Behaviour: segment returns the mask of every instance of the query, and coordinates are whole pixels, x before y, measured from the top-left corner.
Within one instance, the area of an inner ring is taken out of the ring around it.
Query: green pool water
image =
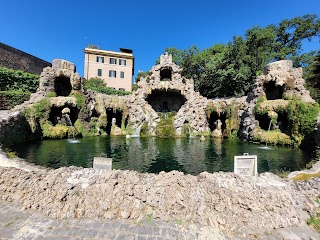
[[[245,153],[258,156],[258,172],[292,171],[304,168],[306,163],[310,161],[310,156],[298,149],[274,146],[270,146],[271,149],[262,149],[263,146],[242,141],[232,140],[208,139],[202,143],[198,138],[164,139],[158,138],[133,138],[127,139],[124,137],[106,136],[80,139],[78,143],[73,143],[67,140],[47,140],[20,145],[13,146],[12,150],[16,152],[18,156],[36,164],[55,168],[72,165],[86,167],[92,167],[94,156],[105,156],[113,158],[113,169],[126,169],[135,170],[139,172],[149,172],[156,173],[163,171],[179,170],[189,174],[198,174],[204,171],[210,172],[225,171],[233,171],[233,163],[235,155],[242,155]]]

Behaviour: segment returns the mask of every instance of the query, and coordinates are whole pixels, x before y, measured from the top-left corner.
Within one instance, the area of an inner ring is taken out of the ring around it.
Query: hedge
[[[25,101],[29,100],[31,93],[29,92],[22,92],[21,90],[17,90],[17,91],[12,90],[10,91],[0,91],[0,109],[3,110],[8,110],[19,104],[23,103]]]
[[[34,92],[37,90],[39,83],[39,75],[24,72],[19,70],[15,70],[0,66],[0,91],[20,90],[26,92]]]

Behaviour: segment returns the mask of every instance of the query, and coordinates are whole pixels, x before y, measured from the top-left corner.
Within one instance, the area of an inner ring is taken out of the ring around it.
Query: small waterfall
[[[261,148],[259,149],[271,150],[273,149],[267,146],[268,143],[266,141],[266,145],[258,148]],[[269,123],[268,129],[268,133],[270,131],[272,123],[272,118]]]
[[[72,136],[72,139],[68,138],[68,142],[71,143],[79,143],[80,141],[75,139],[75,134],[74,130],[75,131],[71,120],[69,115],[67,114],[65,114],[63,115],[66,121],[67,125],[68,126],[70,127]]]
[[[190,126],[188,126],[189,136],[189,138],[194,138],[194,135],[193,137],[192,132]]]
[[[68,114],[64,114],[64,118],[66,119],[67,126],[73,126],[72,122],[69,115]]]
[[[270,131],[272,122],[272,118],[269,123],[268,131]]]
[[[143,124],[140,124],[135,131],[135,133],[131,135],[126,135],[126,138],[136,137],[140,137],[141,127],[142,129]]]

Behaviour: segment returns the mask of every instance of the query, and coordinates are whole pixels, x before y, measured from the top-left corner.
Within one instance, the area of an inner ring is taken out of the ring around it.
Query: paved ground
[[[198,227],[187,227],[183,226],[178,223],[168,223],[150,218],[139,222],[126,220],[121,221],[100,219],[76,219],[60,220],[52,219],[38,212],[30,210],[26,211],[22,211],[22,205],[0,200],[0,240],[54,240],[61,239],[65,240],[78,239],[89,239],[96,240],[101,239],[134,240],[144,240],[181,239],[186,240],[199,239],[202,230]],[[282,229],[278,229],[264,236],[250,236],[254,238],[269,240],[299,240],[303,239],[308,240],[320,240],[320,235],[306,226],[304,227],[294,227]],[[248,238],[240,236],[232,239],[239,239],[243,240]],[[217,239],[213,236],[207,235],[208,239]]]
[[[47,217],[38,212],[32,211],[21,211],[21,204],[16,204],[4,201],[0,201],[0,239],[3,240],[21,239],[25,240],[38,239],[36,240],[44,239],[48,240],[55,239],[114,239],[125,240],[136,239],[140,240],[145,239],[198,239],[198,235],[194,229],[188,229],[173,223],[168,223],[152,219],[146,219],[140,222],[128,221],[120,221],[95,219],[83,219],[57,220]]]

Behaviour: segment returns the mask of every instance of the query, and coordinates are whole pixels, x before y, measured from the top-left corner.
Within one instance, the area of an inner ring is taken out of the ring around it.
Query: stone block
[[[94,157],[93,163],[93,167],[94,169],[105,170],[110,170],[111,172],[112,168],[112,158],[98,157]]]
[[[54,59],[52,63],[52,68],[56,70],[68,70],[70,71],[75,72],[76,68],[74,64],[68,61],[61,59]]]

